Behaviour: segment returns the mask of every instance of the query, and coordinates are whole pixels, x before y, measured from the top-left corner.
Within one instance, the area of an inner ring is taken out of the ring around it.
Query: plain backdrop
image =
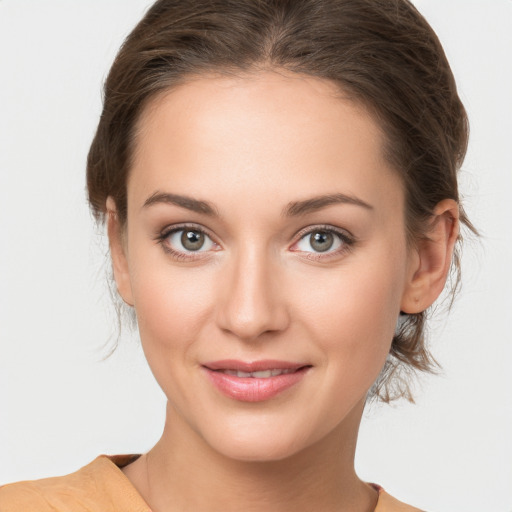
[[[158,439],[164,421],[164,399],[144,361],[136,336],[124,332],[117,352],[105,362],[105,344],[115,338],[115,316],[106,286],[107,261],[105,237],[92,221],[85,200],[85,158],[100,112],[102,83],[120,43],[151,3],[147,0],[88,0],[84,3],[65,0],[0,0],[0,483],[70,473],[102,453],[134,453],[148,450]],[[416,4],[433,26],[445,47],[471,120],[470,148],[460,179],[467,213],[484,235],[480,242],[469,242],[464,252],[464,288],[451,313],[432,324],[432,346],[444,369],[442,376],[424,378],[416,391],[417,403],[373,407],[363,418],[356,464],[361,477],[379,483],[398,498],[432,512],[512,512],[512,234],[511,194],[512,188],[512,0],[416,0]]]

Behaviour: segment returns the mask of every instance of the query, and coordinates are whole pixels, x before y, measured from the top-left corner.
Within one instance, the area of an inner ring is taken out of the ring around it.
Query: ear
[[[128,268],[128,263],[125,250],[125,245],[123,229],[120,223],[115,203],[112,197],[109,196],[106,201],[107,217],[107,224],[109,243],[113,267],[114,277],[117,287],[119,293],[124,302],[130,306],[134,305],[132,293],[130,276]]]
[[[446,199],[437,204],[429,224],[429,229],[424,239],[419,240],[410,263],[408,282],[402,298],[401,311],[411,314],[421,312],[431,306],[443,290],[451,265],[454,247],[459,234],[459,211],[457,202],[451,199]]]

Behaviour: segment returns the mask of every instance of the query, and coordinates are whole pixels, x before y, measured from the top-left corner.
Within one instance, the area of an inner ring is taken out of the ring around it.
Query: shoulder
[[[0,487],[0,511],[5,512],[114,512],[119,509],[128,512],[149,512],[149,508],[119,468],[133,460],[135,456],[99,456],[94,461],[75,472],[65,476],[13,483]]]
[[[389,494],[382,489],[380,489],[379,494],[379,498],[377,506],[374,512],[425,512],[421,510],[412,506],[406,504],[400,501]]]

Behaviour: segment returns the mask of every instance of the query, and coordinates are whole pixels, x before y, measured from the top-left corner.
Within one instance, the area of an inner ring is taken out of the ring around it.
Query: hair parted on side
[[[447,198],[459,201],[457,174],[466,153],[468,137],[468,121],[448,62],[437,36],[422,16],[408,0],[186,0],[158,0],[124,41],[105,83],[103,112],[87,159],[87,185],[91,209],[98,221],[105,222],[107,196],[113,196],[121,224],[126,223],[127,201],[126,189],[136,138],[137,121],[149,100],[189,79],[206,74],[251,73],[263,69],[285,70],[332,81],[346,94],[369,110],[380,125],[386,140],[386,157],[402,178],[406,197],[406,222],[408,239],[411,244],[425,236],[427,224],[437,203]],[[408,375],[412,370],[431,371],[437,366],[425,345],[425,312],[401,316],[386,365],[370,393],[387,402],[400,396],[412,400]],[[457,246],[452,267],[454,275],[452,286],[455,292],[460,279],[459,250]],[[460,222],[472,231],[476,231],[460,205]]]

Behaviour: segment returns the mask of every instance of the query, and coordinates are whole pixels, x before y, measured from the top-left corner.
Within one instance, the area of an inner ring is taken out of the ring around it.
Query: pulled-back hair
[[[136,124],[146,104],[159,93],[170,89],[192,77],[208,74],[255,72],[262,69],[286,70],[332,81],[354,101],[362,104],[371,112],[383,131],[386,157],[402,178],[405,190],[407,238],[412,245],[426,235],[428,222],[437,203],[447,197],[459,202],[457,174],[465,155],[468,137],[468,122],[448,62],[436,34],[411,3],[404,0],[159,0],[149,10],[122,45],[105,83],[103,112],[88,156],[87,179],[90,206],[97,220],[105,221],[107,196],[113,196],[121,225],[126,222],[127,200],[126,186],[135,144]],[[432,371],[436,364],[426,347],[424,334],[426,313],[401,315],[386,365],[370,393],[386,401],[401,396],[411,399],[408,376],[411,370]],[[459,239],[454,257],[452,286],[454,292],[459,282]],[[461,206],[460,222],[475,231]]]

